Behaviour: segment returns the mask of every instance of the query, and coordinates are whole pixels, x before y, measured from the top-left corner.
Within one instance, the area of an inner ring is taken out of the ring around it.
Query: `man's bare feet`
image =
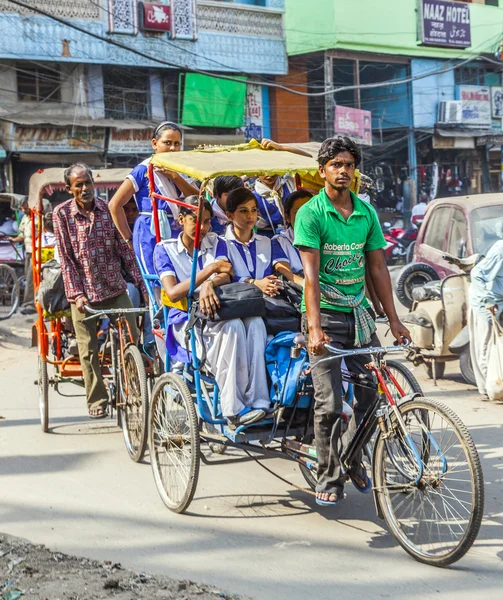
[[[336,505],[339,499],[339,497],[336,493],[316,492],[316,500],[317,504],[324,506]]]
[[[106,408],[102,406],[97,406],[89,408],[89,415],[91,418],[98,419],[103,418],[107,416]]]

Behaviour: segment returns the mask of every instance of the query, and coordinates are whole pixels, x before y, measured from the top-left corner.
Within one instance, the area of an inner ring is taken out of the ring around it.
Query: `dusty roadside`
[[[28,600],[92,600],[107,599],[130,600],[146,599],[151,600],[216,600],[220,598],[231,600],[245,600],[245,597],[234,594],[229,594],[213,587],[189,581],[182,581],[160,576],[123,569],[120,564],[109,561],[101,562],[63,554],[40,545],[35,545],[18,538],[0,534],[0,599],[5,600],[16,600],[20,598]]]

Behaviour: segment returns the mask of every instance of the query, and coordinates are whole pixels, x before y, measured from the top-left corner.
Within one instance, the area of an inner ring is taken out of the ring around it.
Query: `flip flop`
[[[89,418],[94,419],[102,419],[108,417],[108,411],[106,406],[94,406],[96,407],[91,407],[89,410]],[[103,413],[99,414],[91,414],[90,410],[97,410],[101,408]]]
[[[336,500],[334,501],[326,500],[316,497],[316,503],[320,506],[327,507],[332,506],[336,506],[339,502],[339,501],[344,499],[346,494],[342,493],[342,495],[337,496]]]
[[[372,488],[372,483],[370,478],[367,473],[366,468],[361,462],[357,467],[356,473],[349,472],[349,475],[353,484],[358,491],[365,494],[370,492]],[[355,479],[355,474],[360,480],[365,481],[365,485],[363,488]]]

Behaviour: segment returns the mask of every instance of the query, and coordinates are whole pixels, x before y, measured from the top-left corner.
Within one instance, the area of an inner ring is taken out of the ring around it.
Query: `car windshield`
[[[498,205],[480,208],[474,210],[471,215],[473,238],[472,240],[474,252],[485,255],[489,249],[495,242],[503,238],[503,205]]]

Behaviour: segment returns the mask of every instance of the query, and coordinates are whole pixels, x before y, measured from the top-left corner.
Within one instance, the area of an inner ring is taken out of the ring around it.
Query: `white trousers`
[[[478,390],[481,395],[487,394],[486,386],[488,357],[488,343],[491,335],[492,327],[489,311],[485,314],[470,308],[469,315],[469,330],[471,359]]]
[[[270,404],[265,362],[265,350],[267,335],[263,320],[257,316],[242,320],[238,319],[219,322],[207,322],[203,332],[203,340],[206,350],[206,360],[220,390],[220,402],[223,417],[237,416],[244,408],[268,408]],[[173,327],[174,336],[179,344],[185,347],[185,331],[187,322]],[[201,357],[201,341],[198,334],[197,353]]]

